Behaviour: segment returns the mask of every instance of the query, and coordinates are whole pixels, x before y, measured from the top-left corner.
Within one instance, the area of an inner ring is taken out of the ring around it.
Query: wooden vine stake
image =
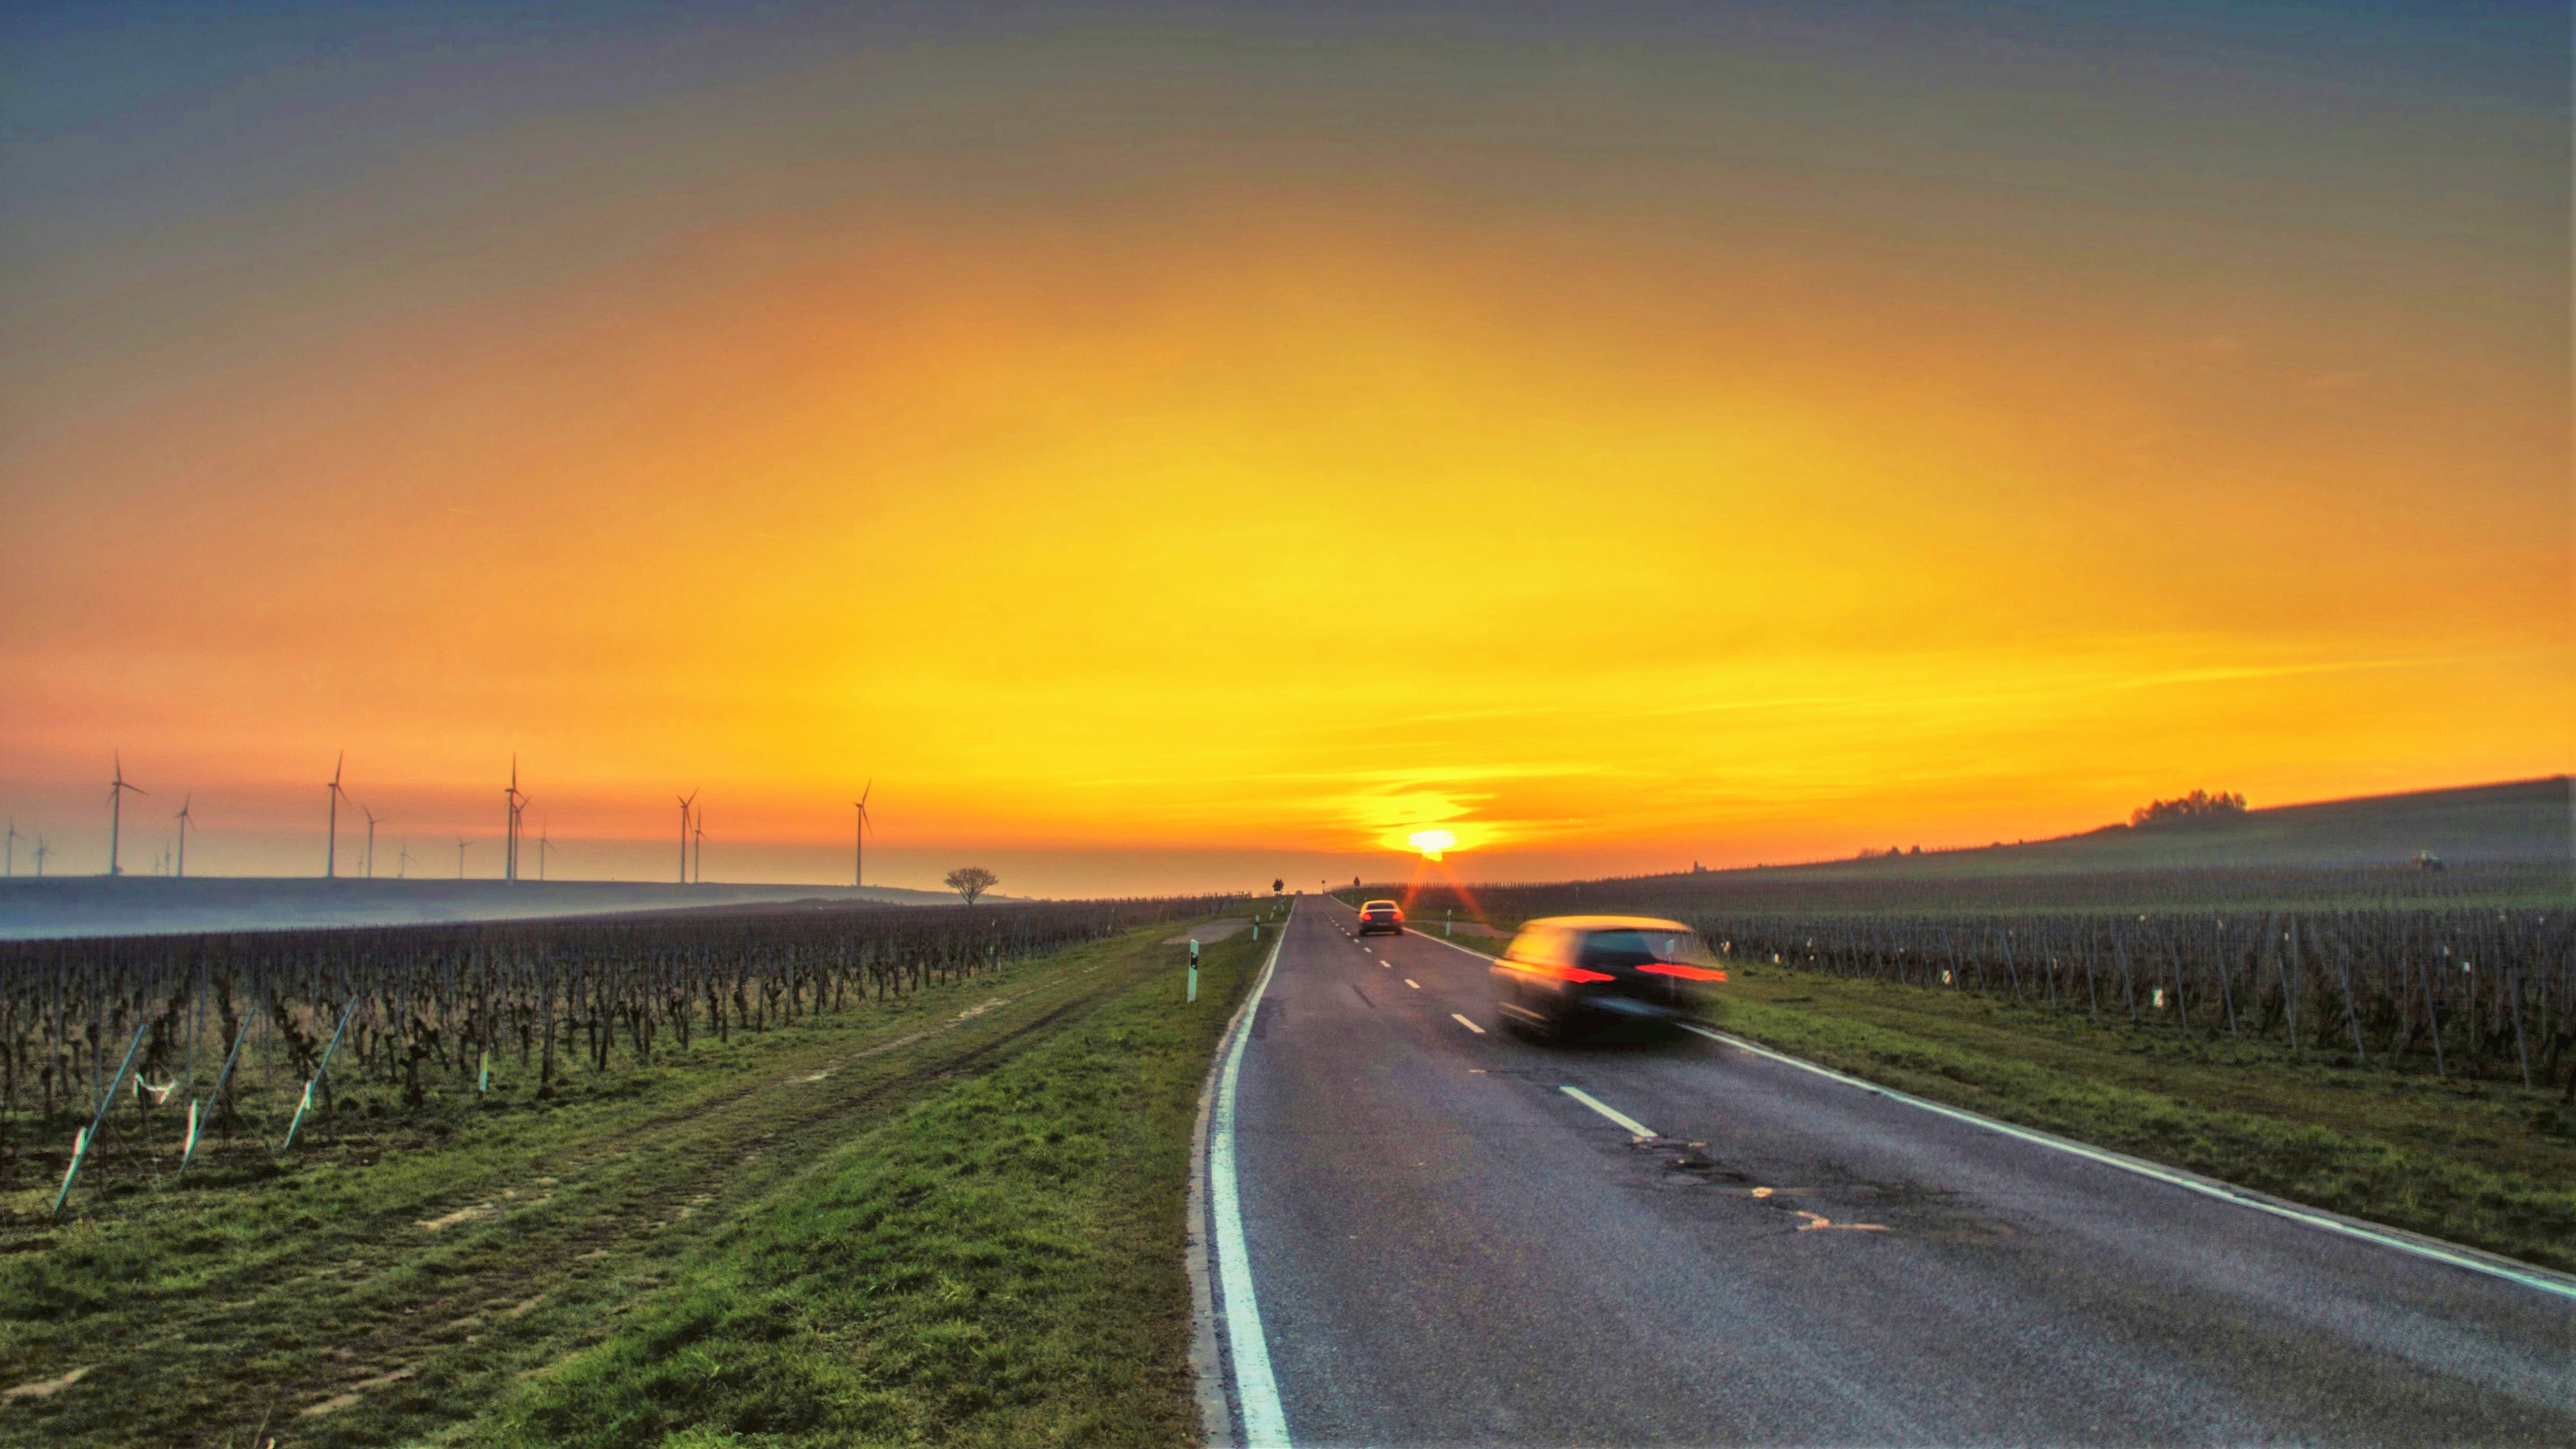
[[[55,1214],[60,1212],[86,1155],[86,1149],[94,1140],[114,1099],[115,1094],[141,1045],[151,1023],[148,1019],[139,1026],[115,1077],[107,1082],[91,1126],[77,1135],[72,1158],[51,1209]]]
[[[315,1089],[327,1071],[337,1047],[361,999],[353,995],[318,1065],[314,1075],[305,1085],[301,1100],[281,1146],[281,1152],[290,1149],[302,1121],[311,1107]]]

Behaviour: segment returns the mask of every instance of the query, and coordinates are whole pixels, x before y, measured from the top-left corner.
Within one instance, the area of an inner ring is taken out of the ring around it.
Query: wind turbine
[[[367,834],[364,858],[364,872],[367,879],[372,880],[373,840],[376,827],[383,819],[374,815],[371,808],[361,805],[361,809],[367,821]]]
[[[15,829],[13,818],[8,822],[6,836],[6,875],[14,878],[14,846],[17,840],[24,837]]]
[[[541,819],[541,829],[539,842],[540,874],[541,883],[547,879],[547,857],[551,847],[549,835],[550,825]]]
[[[121,795],[129,791],[139,794],[149,793],[121,779],[121,754],[115,757],[114,773],[111,789],[111,855],[109,875],[113,877],[122,874],[119,859],[119,837],[121,818]]]
[[[702,861],[703,849],[703,808],[695,812],[693,822],[694,856],[691,873],[695,883],[703,883]]]
[[[326,879],[336,878],[336,819],[337,805],[345,793],[341,785],[342,770],[345,760],[345,751],[341,751],[335,763],[334,777],[327,785],[330,809],[329,826],[329,841],[326,847]]]
[[[53,852],[43,837],[39,836],[33,853],[36,865],[36,877],[40,880],[43,876],[45,862]]]
[[[697,791],[693,790],[687,797],[677,797],[680,809],[680,831],[679,884],[688,885],[690,857],[689,849],[691,815]]]
[[[401,846],[398,856],[398,879],[407,878],[408,852],[407,838]]]
[[[853,804],[856,814],[854,848],[854,889],[863,885],[863,864],[864,832],[871,821],[866,803],[872,792],[873,782],[871,778],[864,787],[861,799]]]
[[[460,881],[464,879],[464,866],[465,852],[469,843],[465,838],[460,836],[456,841],[458,856],[458,873],[457,877]]]
[[[183,807],[174,817],[178,823],[178,837],[175,878],[184,878],[184,861],[187,832],[193,825],[191,809],[192,794],[183,799]]]
[[[509,785],[505,791],[506,816],[503,879],[513,883],[518,879],[517,874],[521,828],[521,812],[528,799],[518,790],[516,753],[512,757]]]

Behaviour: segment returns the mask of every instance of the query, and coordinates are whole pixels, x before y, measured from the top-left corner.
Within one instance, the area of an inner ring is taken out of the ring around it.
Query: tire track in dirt
[[[944,1081],[988,1068],[1037,1036],[1083,1015],[1132,974],[1098,975],[1093,967],[968,1009],[937,1025],[853,1051],[766,1066],[762,1074],[582,1142],[545,1160],[545,1178],[520,1177],[532,1196],[492,1180],[438,1217],[419,1218],[416,1204],[363,1225],[375,1248],[323,1267],[280,1257],[224,1284],[229,1300],[155,1317],[152,1334],[120,1353],[85,1344],[87,1372],[131,1386],[152,1381],[154,1357],[258,1340],[282,1296],[337,1297],[349,1330],[328,1347],[229,1381],[220,1400],[187,1406],[196,1443],[227,1443],[254,1423],[267,1423],[281,1446],[318,1437],[356,1443],[436,1432],[418,1413],[343,1418],[380,1390],[406,1384],[417,1393],[445,1360],[496,1330],[516,1337],[493,1354],[519,1370],[541,1349],[555,1358],[608,1336],[623,1305],[603,1302],[630,1275],[659,1288],[672,1269],[620,1274],[651,1254],[674,1262],[735,1217],[827,1161],[835,1146],[875,1128]],[[985,1038],[971,1028],[1001,1024],[991,1013],[1052,993],[1050,987],[1074,994],[1034,1018]],[[881,1075],[847,1069],[927,1044],[955,1045]],[[566,1341],[548,1323],[605,1306],[590,1329]],[[487,1406],[480,1398],[442,1401],[436,1420],[462,1422]],[[873,1107],[882,1111],[854,1124],[850,1114]],[[423,1255],[444,1249],[432,1272]],[[472,1234],[451,1247],[447,1232]]]
[[[419,1372],[424,1353],[433,1356],[457,1331],[448,1313],[509,1301],[511,1310],[524,1318],[550,1296],[603,1274],[615,1260],[663,1248],[661,1231],[721,1197],[726,1179],[763,1156],[780,1155],[793,1164],[745,1195],[744,1208],[822,1164],[832,1146],[856,1134],[846,1115],[852,1110],[909,1099],[944,1081],[987,1066],[1099,1000],[1097,993],[1067,1002],[998,1037],[923,1063],[834,1099],[808,1106],[790,1121],[765,1120],[766,1129],[724,1157],[700,1159],[677,1175],[661,1178],[603,1211],[520,1232],[511,1244],[479,1244],[495,1257],[464,1282],[454,1273],[441,1275],[441,1291],[403,1308],[404,1319],[381,1321],[366,1343],[327,1371],[273,1380],[274,1404],[284,1407],[315,1396],[332,1403],[355,1388],[391,1383],[396,1375]],[[561,1265],[540,1284],[522,1272],[531,1261]],[[494,1295],[503,1277],[510,1278],[509,1291]],[[518,1225],[496,1224],[495,1237]]]

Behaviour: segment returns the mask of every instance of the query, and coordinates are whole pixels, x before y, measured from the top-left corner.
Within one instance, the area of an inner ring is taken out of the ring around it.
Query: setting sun
[[[1408,838],[1411,846],[1431,861],[1441,861],[1444,852],[1456,847],[1457,838],[1453,832],[1443,829],[1430,829],[1413,833]]]

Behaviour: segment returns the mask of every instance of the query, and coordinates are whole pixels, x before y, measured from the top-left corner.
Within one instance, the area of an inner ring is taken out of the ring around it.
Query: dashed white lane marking
[[[1485,1029],[1480,1026],[1472,1020],[1459,1013],[1453,1013],[1451,1018],[1478,1036],[1486,1034]]]
[[[1572,1085],[1561,1085],[1560,1090],[1637,1137],[1648,1138],[1657,1135],[1649,1128]]]
[[[1811,1063],[1730,1034],[1686,1023],[1684,1030],[1870,1093],[2040,1146],[2083,1158],[2267,1214],[2508,1281],[2563,1298],[2576,1299],[2576,1279],[2489,1259],[2473,1250],[2399,1234],[2361,1222],[2259,1196],[2228,1183],[2168,1169],[2146,1161],[2020,1127],[1908,1094]]]
[[[1405,984],[1410,988],[1419,990],[1421,989],[1418,982],[1410,978],[1404,978]]]

